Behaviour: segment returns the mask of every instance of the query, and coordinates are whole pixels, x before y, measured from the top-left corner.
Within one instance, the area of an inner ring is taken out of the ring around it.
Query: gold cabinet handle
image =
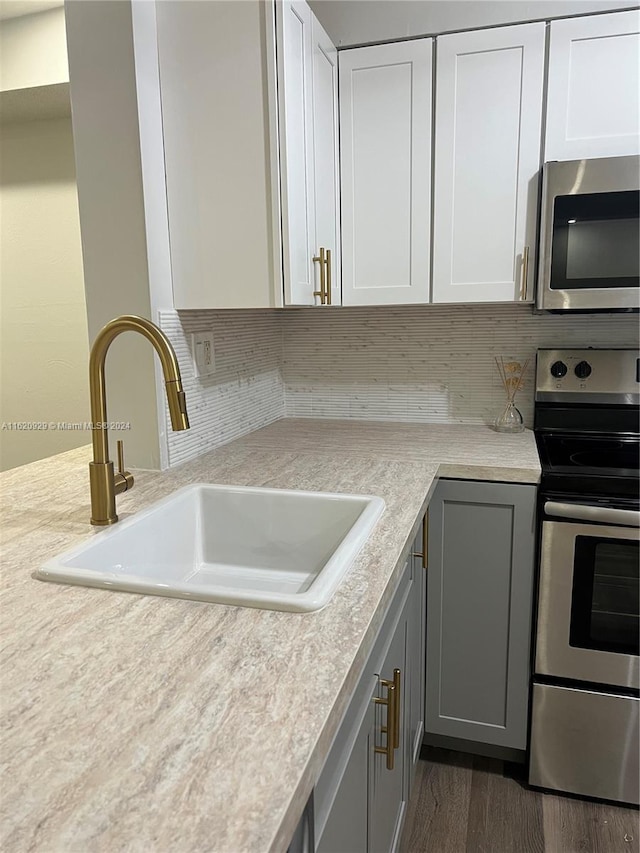
[[[428,509],[423,520],[422,539],[422,552],[414,552],[414,556],[422,559],[422,565],[425,570],[428,568]]]
[[[401,706],[401,670],[397,668],[394,671],[394,677],[393,682],[395,690],[394,691],[395,700],[394,719],[393,742],[394,749],[398,749],[400,745],[400,728]]]
[[[326,304],[331,306],[332,302],[331,298],[332,280],[332,274],[331,265],[332,253],[330,249],[326,249],[326,277],[325,281],[326,283]]]
[[[526,300],[527,292],[528,265],[529,257],[529,246],[525,246],[523,250],[522,257],[521,282],[520,297],[521,300]]]
[[[423,522],[423,541],[422,545],[423,549],[423,554],[422,559],[423,563],[423,567],[426,571],[428,568],[428,543],[429,521],[429,513],[427,509]]]
[[[387,769],[392,771],[394,768],[394,761],[395,749],[394,744],[395,738],[397,706],[396,686],[394,681],[381,679],[381,685],[387,690],[387,694],[386,698],[374,697],[375,704],[387,706],[387,717],[386,726],[381,728],[381,732],[386,735],[386,746],[375,746],[375,752],[386,755],[386,765]]]
[[[313,263],[320,263],[320,290],[313,292],[314,297],[317,296],[320,298],[320,305],[326,305],[326,260],[324,247],[319,248],[319,255],[313,257]]]

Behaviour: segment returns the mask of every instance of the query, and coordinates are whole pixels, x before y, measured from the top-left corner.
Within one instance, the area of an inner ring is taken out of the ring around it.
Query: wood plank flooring
[[[537,792],[525,787],[522,769],[496,760],[427,747],[419,764],[400,846],[400,853],[639,853],[640,820],[638,810]]]

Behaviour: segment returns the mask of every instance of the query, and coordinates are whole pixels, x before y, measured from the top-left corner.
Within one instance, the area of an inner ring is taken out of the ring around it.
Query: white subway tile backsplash
[[[518,305],[432,306],[282,310],[161,312],[160,323],[176,347],[187,394],[192,429],[183,433],[168,432],[170,466],[186,460],[283,417],[346,418],[414,422],[491,423],[504,405],[505,397],[493,356],[532,362],[516,402],[528,426],[532,425],[534,358],[538,347],[638,346],[638,315],[533,315],[530,307]],[[190,347],[191,331],[214,330],[215,374],[199,381],[194,375]]]

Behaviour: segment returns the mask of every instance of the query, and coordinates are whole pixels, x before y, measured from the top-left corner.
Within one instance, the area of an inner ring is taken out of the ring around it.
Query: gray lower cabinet
[[[406,803],[405,774],[406,741],[408,736],[406,725],[407,700],[410,690],[410,674],[407,668],[408,617],[411,599],[407,595],[383,661],[378,671],[378,684],[376,695],[379,700],[391,702],[392,698],[388,685],[394,684],[395,698],[395,710],[393,725],[389,727],[390,714],[388,705],[376,704],[375,745],[371,754],[369,816],[369,835],[368,852],[373,853],[386,853],[397,849]],[[387,751],[393,753],[393,767],[391,768],[387,759]],[[412,584],[409,591],[413,593]]]
[[[357,730],[349,756],[322,829],[322,834],[316,845],[317,853],[367,853],[369,800],[369,766],[374,738],[374,727],[375,707],[373,700],[376,685],[374,681],[364,711],[364,715]],[[317,788],[314,795],[317,800],[318,794]]]
[[[534,573],[534,526],[536,486],[441,479],[429,505],[428,522],[427,622],[426,635],[426,742],[441,743],[443,737],[468,742],[472,752],[472,743],[519,751],[526,749],[529,695],[530,652]]]
[[[407,687],[406,710],[406,728],[407,732],[405,765],[406,769],[405,782],[408,800],[411,794],[413,780],[423,740],[425,711],[425,654],[426,632],[426,572],[427,558],[425,554],[426,542],[424,522],[420,527],[420,532],[414,543],[411,560],[412,580],[413,587],[410,599],[407,626],[407,669],[409,680]]]
[[[421,557],[414,557],[412,551],[393,599],[335,739],[314,793],[316,852],[321,853],[390,853],[397,850],[417,754],[422,737],[424,697],[424,573]],[[389,711],[389,702],[395,702],[397,725]]]

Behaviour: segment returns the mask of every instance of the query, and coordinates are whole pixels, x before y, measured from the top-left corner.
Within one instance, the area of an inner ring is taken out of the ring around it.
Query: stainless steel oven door
[[[542,525],[541,562],[535,669],[536,673],[604,685],[640,688],[640,671],[638,651],[639,614],[639,556],[640,530],[637,525],[638,512],[546,503],[545,515],[569,514],[591,520],[599,513],[605,512],[607,523],[583,523],[570,520],[545,520]],[[615,526],[625,518],[636,527]]]

